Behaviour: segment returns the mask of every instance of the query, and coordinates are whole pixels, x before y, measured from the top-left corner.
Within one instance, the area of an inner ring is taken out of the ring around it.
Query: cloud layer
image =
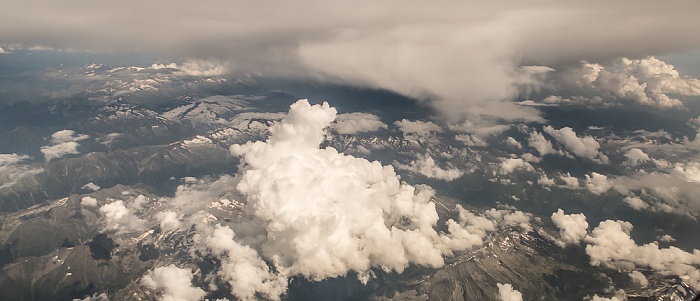
[[[430,103],[445,115],[462,114],[465,110],[500,116],[534,114],[527,108],[510,106],[510,111],[488,102],[510,100],[520,92],[537,88],[540,77],[553,69],[546,67],[522,67],[536,65],[556,68],[584,60],[594,63],[624,56],[636,57],[699,47],[700,38],[685,33],[700,27],[696,13],[700,4],[690,0],[674,6],[661,2],[628,3],[597,0],[583,4],[544,0],[526,3],[467,3],[446,0],[438,5],[416,1],[356,1],[351,4],[337,1],[312,1],[281,3],[212,0],[177,5],[161,0],[145,3],[134,1],[115,3],[77,0],[68,4],[45,1],[29,3],[13,0],[3,0],[0,4],[13,9],[0,11],[0,40],[5,48],[16,45],[51,47],[64,49],[131,50],[160,53],[174,57],[204,59],[220,62],[235,72],[245,73],[299,76],[387,89],[417,98],[434,100]],[[289,11],[307,12],[315,17],[301,18]]]

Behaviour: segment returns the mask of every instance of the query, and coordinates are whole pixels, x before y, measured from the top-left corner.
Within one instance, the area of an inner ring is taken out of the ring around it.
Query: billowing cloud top
[[[414,97],[435,100],[434,106],[447,115],[464,112],[464,103],[475,104],[509,99],[518,93],[518,88],[532,86],[542,74],[570,63],[585,60],[593,63],[622,56],[637,57],[700,47],[700,36],[686,34],[700,27],[696,12],[700,9],[700,2],[692,1],[670,4],[664,2],[588,1],[584,4],[555,1],[480,3],[445,1],[438,3],[394,1],[325,1],[275,2],[210,0],[175,4],[162,0],[144,2],[131,0],[114,2],[76,0],[69,2],[3,0],[0,15],[0,45],[11,50],[18,45],[67,49],[132,50],[160,53],[174,57],[215,60],[224,63],[237,72],[312,77],[391,90]],[[518,110],[486,110],[486,114],[513,113]],[[549,67],[526,67],[534,65]]]

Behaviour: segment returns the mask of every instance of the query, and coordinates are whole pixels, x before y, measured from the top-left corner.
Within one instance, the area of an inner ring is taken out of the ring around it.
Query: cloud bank
[[[215,61],[237,73],[306,77],[386,89],[421,99],[431,100],[431,104],[445,115],[460,115],[466,111],[509,118],[538,115],[535,111],[511,105],[504,111],[504,104],[523,91],[536,90],[543,75],[554,69],[584,60],[593,64],[619,57],[638,57],[700,47],[700,37],[684,34],[700,27],[700,22],[694,12],[700,10],[700,4],[694,1],[671,5],[663,2],[589,1],[584,4],[545,0],[523,3],[470,3],[444,0],[438,4],[415,1],[358,1],[351,3],[317,0],[289,3],[209,0],[176,5],[164,0],[143,2],[130,0],[118,3],[77,0],[67,4],[43,0],[31,3],[15,0],[2,0],[0,4],[13,9],[0,11],[0,41],[9,49],[20,45],[73,50],[85,49],[115,51],[135,50],[175,57]],[[289,11],[309,12],[314,18],[300,18]]]
[[[562,74],[557,74],[559,86],[569,93],[574,93],[570,97],[574,100],[590,103],[615,104],[624,101],[644,105],[665,108],[682,107],[683,103],[677,96],[700,96],[700,80],[681,76],[674,66],[669,64],[654,57],[647,57],[639,59],[620,58],[605,66],[600,64],[584,62],[581,66],[565,70]]]

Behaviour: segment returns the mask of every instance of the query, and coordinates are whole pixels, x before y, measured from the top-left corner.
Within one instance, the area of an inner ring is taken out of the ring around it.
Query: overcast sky
[[[228,1],[214,0],[183,2],[163,1],[84,1],[26,1],[0,0],[0,46],[7,48],[37,46],[78,50],[121,51],[132,50],[156,53],[168,59],[208,59],[225,64],[233,72],[298,76],[389,89],[409,96],[433,100],[436,107],[444,112],[458,111],[466,103],[489,112],[492,101],[510,100],[524,87],[536,86],[539,74],[550,70],[546,68],[519,68],[532,65],[546,66],[556,69],[582,61],[603,62],[620,57],[638,57],[699,50],[700,46],[700,20],[697,16],[700,6],[699,1],[589,1],[578,3],[547,1],[476,3],[461,1]]]

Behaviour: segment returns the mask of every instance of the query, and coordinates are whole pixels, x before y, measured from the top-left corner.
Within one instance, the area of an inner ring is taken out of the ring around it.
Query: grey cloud
[[[37,45],[67,49],[134,50],[161,53],[170,57],[206,59],[224,63],[235,72],[301,76],[387,89],[418,98],[435,100],[430,103],[445,115],[459,115],[468,111],[491,116],[512,115],[534,119],[539,116],[534,109],[509,105],[511,110],[499,110],[485,102],[510,100],[523,88],[527,90],[537,89],[539,77],[550,68],[521,68],[530,65],[542,65],[556,68],[581,61],[599,62],[622,56],[636,57],[699,47],[700,38],[686,33],[700,27],[696,12],[700,9],[700,3],[693,1],[670,4],[662,2],[595,1],[578,4],[550,1],[495,3],[471,3],[454,1],[438,3],[393,1],[355,1],[351,3],[336,1],[277,2],[224,1],[218,0],[181,3],[160,0],[145,2],[131,0],[118,2],[73,1],[69,3],[47,1],[31,2],[3,0],[0,4],[7,9],[0,12],[0,41],[6,45]]]

